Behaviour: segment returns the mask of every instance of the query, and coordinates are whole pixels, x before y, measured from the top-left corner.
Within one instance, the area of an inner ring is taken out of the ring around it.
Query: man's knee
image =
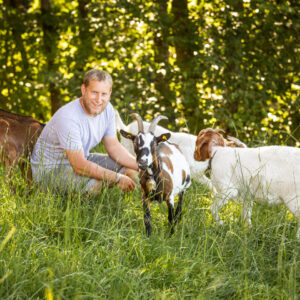
[[[87,192],[89,195],[93,196],[97,195],[102,192],[103,186],[103,182],[101,181],[96,181],[89,189]]]

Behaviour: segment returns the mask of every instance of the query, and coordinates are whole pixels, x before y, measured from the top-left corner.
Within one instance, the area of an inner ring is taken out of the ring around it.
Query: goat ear
[[[196,147],[194,153],[194,159],[197,161],[204,161],[210,157],[209,148],[208,142],[199,142],[201,143],[196,143]]]
[[[212,155],[212,147],[217,146],[219,146],[224,147],[225,145],[225,141],[222,135],[218,133],[214,133],[211,137],[211,138],[208,143],[208,147],[209,159]]]
[[[157,143],[163,142],[168,140],[171,136],[171,134],[169,133],[165,133],[157,137],[156,138]]]
[[[198,161],[205,161],[205,160],[210,158],[212,154],[212,147],[215,146],[224,146],[224,139],[221,134],[220,134],[214,130],[208,129],[206,130],[201,130],[199,134],[196,141],[196,147],[194,153],[194,159]]]
[[[121,135],[125,138],[133,140],[136,138],[136,135],[133,134],[125,131],[121,129],[120,132]]]

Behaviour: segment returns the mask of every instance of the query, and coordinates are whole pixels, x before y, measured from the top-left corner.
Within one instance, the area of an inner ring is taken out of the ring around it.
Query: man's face
[[[82,106],[85,111],[89,116],[93,116],[93,117],[98,115],[104,110],[110,99],[111,92],[111,88],[110,84],[106,81],[91,80],[88,86],[82,85],[81,88],[82,93],[82,97],[80,100]]]

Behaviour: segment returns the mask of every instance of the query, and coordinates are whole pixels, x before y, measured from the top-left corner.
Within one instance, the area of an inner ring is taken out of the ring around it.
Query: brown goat
[[[8,112],[0,109],[0,163],[5,166],[6,174],[10,178],[17,164],[20,167],[22,174],[27,180],[29,184],[31,180],[31,169],[27,167],[34,145],[42,130],[44,125],[37,120],[30,116],[24,116]]]

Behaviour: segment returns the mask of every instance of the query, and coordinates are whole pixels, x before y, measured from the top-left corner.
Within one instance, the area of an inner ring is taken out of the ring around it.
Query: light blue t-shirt
[[[31,163],[33,174],[38,179],[41,171],[47,173],[57,166],[62,164],[67,165],[71,165],[65,155],[65,149],[76,150],[83,149],[85,157],[88,157],[90,150],[98,144],[99,144],[104,136],[116,136],[115,119],[115,114],[112,106],[109,102],[102,113],[94,117],[88,115],[83,109],[78,98],[60,108],[53,116],[44,128],[34,147],[34,148],[31,158]]]

